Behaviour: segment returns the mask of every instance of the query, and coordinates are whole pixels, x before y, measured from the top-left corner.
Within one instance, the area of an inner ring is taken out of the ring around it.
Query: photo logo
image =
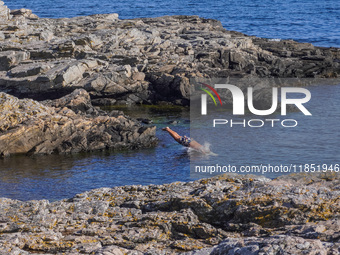
[[[204,83],[200,83],[213,92],[219,99],[221,106],[223,105],[220,95],[217,93],[216,89],[226,89],[231,92],[232,98],[233,115],[245,115],[245,102],[247,102],[247,109],[253,114],[259,116],[267,116],[273,114],[278,108],[279,94],[281,98],[280,104],[281,114],[283,116],[287,115],[287,105],[293,105],[305,115],[310,116],[312,115],[307,109],[304,104],[310,101],[311,97],[310,91],[304,88],[290,87],[281,87],[279,92],[279,88],[275,87],[272,87],[271,100],[271,106],[266,109],[256,109],[254,105],[253,87],[247,87],[247,97],[245,97],[244,92],[237,86],[229,84],[215,84],[214,87]],[[282,120],[278,119],[251,119],[247,121],[244,118],[241,122],[229,119],[213,119],[213,126],[230,124],[230,127],[237,125],[244,127],[249,126],[247,127],[257,128],[265,126],[265,123],[270,123],[271,127],[274,127],[276,122],[280,122],[282,127],[296,127],[299,123],[294,119],[286,119]],[[206,94],[201,94],[201,115],[207,115],[207,109],[208,105],[207,100],[207,94],[210,96],[217,107],[217,103],[212,93],[208,90],[204,88],[201,88]],[[298,93],[300,96],[296,96]]]
[[[295,105],[304,115],[313,115],[307,110],[303,104],[308,102],[311,98],[311,94],[310,91],[304,88],[288,87],[281,87],[281,115],[287,115],[287,104]],[[231,92],[233,100],[233,115],[245,115],[245,97],[243,91],[238,87],[234,85],[228,84],[215,84],[215,89],[227,89]],[[261,110],[255,109],[253,102],[253,88],[248,86],[247,93],[247,102],[248,110],[252,113],[256,115],[262,116],[269,115],[275,112],[277,108],[278,104],[278,88],[273,86],[272,91],[272,105],[270,109],[265,110]],[[201,115],[207,115],[207,98],[206,94],[201,94]],[[305,98],[288,98],[288,94],[292,94],[293,93],[305,94]],[[222,107],[222,102],[220,96],[214,88],[207,84],[201,83],[213,91],[218,98]],[[211,96],[216,106],[217,105],[216,101],[212,94],[208,90],[201,88],[201,89]]]
[[[219,95],[215,89],[209,85],[204,83],[199,83],[205,86],[211,90],[217,97],[222,107],[222,104],[223,106],[222,101]],[[207,90],[203,88],[201,88],[201,90],[207,93],[213,100],[215,104],[216,107],[217,105],[216,101],[213,95]],[[202,95],[203,97],[205,96],[205,103],[206,101],[206,95]]]

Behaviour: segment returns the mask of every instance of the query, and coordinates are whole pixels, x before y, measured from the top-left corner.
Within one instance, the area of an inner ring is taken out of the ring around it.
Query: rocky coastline
[[[190,78],[238,77],[285,78],[335,78],[340,76],[340,49],[317,47],[307,43],[300,43],[290,40],[272,40],[245,35],[241,33],[224,29],[219,21],[192,16],[167,16],[155,18],[144,18],[125,20],[120,20],[117,14],[108,14],[56,19],[39,18],[29,10],[23,9],[10,11],[3,6],[0,25],[0,90],[20,98],[28,97],[37,100],[55,99],[66,95],[79,88],[85,89],[90,95],[93,104],[100,105],[129,104],[157,104],[164,103],[182,105],[187,105],[191,89]]]
[[[340,49],[316,47],[308,43],[300,43],[290,40],[273,40],[248,36],[241,33],[224,29],[219,21],[192,16],[170,16],[124,20],[119,19],[118,14],[108,14],[56,19],[40,18],[27,9],[9,10],[0,0],[0,88],[1,94],[0,109],[6,109],[0,117],[0,157],[16,154],[39,154],[62,153],[110,149],[149,147],[156,144],[155,129],[151,127],[142,127],[138,121],[130,119],[118,112],[107,114],[93,106],[137,104],[171,104],[187,106],[194,87],[189,79],[243,78],[249,87],[249,79],[271,78],[327,78],[331,80],[340,76]],[[258,86],[254,85],[254,106],[264,109],[271,100],[271,82]],[[80,114],[81,110],[66,102],[74,97],[75,93],[82,97],[85,111],[91,111],[90,118],[87,113]],[[230,93],[220,93],[227,105],[232,103]],[[7,105],[15,102],[20,109]],[[30,132],[25,139],[23,133],[24,129]],[[85,132],[81,132],[87,125],[92,126]]]
[[[0,197],[0,254],[95,254],[100,255],[141,254],[184,254],[188,255],[227,254],[306,254],[335,255],[340,253],[340,184],[339,173],[329,173],[297,174],[283,176],[273,180],[259,176],[228,174],[187,183],[179,182],[168,184],[143,186],[139,185],[97,189],[80,194],[72,198],[54,202],[45,200],[23,202]]]
[[[0,158],[16,154],[78,153],[83,151],[133,149],[157,145],[156,127],[143,124],[119,111],[104,112],[98,106],[128,104],[171,104],[187,106],[192,88],[189,79],[218,78],[338,78],[340,74],[340,49],[319,47],[290,40],[273,40],[255,37],[224,29],[219,21],[192,16],[170,16],[124,20],[120,20],[117,13],[58,19],[42,19],[26,9],[10,10],[0,0]],[[185,254],[189,255],[224,254],[340,254],[340,185],[339,172],[309,174],[293,174],[272,180],[259,176],[229,174],[187,183],[179,182],[161,185],[129,186],[96,189],[59,201],[22,201],[0,198],[0,254],[95,254],[99,255],[142,254]],[[270,88],[269,84],[265,87],[254,88],[255,91]]]

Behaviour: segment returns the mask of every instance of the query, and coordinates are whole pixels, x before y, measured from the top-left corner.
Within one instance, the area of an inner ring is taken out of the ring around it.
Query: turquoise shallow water
[[[214,1],[204,0],[174,0],[170,2],[163,0],[100,0],[93,1],[87,0],[61,0],[57,1],[49,0],[42,1],[34,0],[4,0],[10,9],[23,8],[27,8],[32,9],[34,13],[41,17],[50,17],[54,18],[65,17],[69,17],[102,13],[118,13],[121,18],[153,17],[167,15],[198,15],[207,18],[211,18],[220,20],[226,29],[239,31],[251,35],[268,38],[293,39],[302,42],[309,42],[321,46],[327,46],[340,47],[340,1],[336,0],[306,0],[302,1],[298,0],[288,0],[284,1],[274,0],[218,0]]]

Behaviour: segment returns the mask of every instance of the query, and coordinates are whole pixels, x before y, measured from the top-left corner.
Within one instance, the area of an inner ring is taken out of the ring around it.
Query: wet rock
[[[137,120],[145,124],[151,124],[154,122],[150,119],[142,118],[137,118]]]
[[[173,121],[168,121],[167,124],[175,125],[180,123],[180,121],[176,120],[171,120]]]

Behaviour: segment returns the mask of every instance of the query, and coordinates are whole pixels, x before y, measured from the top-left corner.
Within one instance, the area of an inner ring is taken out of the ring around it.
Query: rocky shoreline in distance
[[[72,198],[50,203],[45,200],[23,202],[0,197],[0,254],[94,254],[98,255],[145,254],[184,254],[188,255],[247,254],[286,254],[335,255],[340,253],[340,184],[339,173],[329,173],[293,174],[272,180],[260,176],[229,174],[187,183],[179,182],[169,184],[144,186],[138,185],[98,189],[79,194]]]

